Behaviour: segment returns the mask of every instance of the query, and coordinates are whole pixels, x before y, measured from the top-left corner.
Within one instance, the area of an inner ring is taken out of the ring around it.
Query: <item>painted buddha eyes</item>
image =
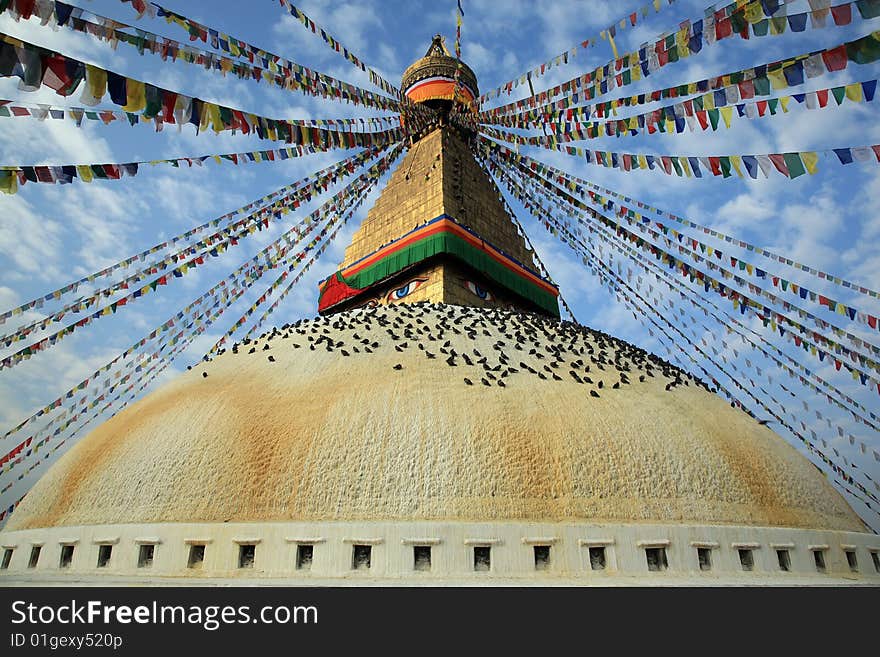
[[[469,290],[474,294],[481,299],[485,301],[490,301],[494,300],[494,296],[489,291],[482,287],[471,281],[465,281],[466,285]]]
[[[387,299],[388,302],[392,302],[400,300],[409,295],[424,283],[428,279],[424,278],[416,278],[409,281],[402,286],[393,290],[388,294]]]

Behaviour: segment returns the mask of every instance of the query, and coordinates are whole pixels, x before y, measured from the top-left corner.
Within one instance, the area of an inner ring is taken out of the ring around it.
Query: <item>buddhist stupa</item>
[[[435,38],[425,57],[406,69],[401,88],[411,101],[431,106],[438,118],[412,136],[407,153],[354,237],[337,272],[321,283],[318,317],[282,326],[198,365],[97,428],[58,460],[26,496],[1,534],[3,583],[123,583],[428,584],[707,585],[879,583],[879,543],[819,470],[775,433],[663,359],[601,332],[559,319],[558,288],[536,268],[533,255],[467,143],[474,135],[447,120],[449,112],[469,112],[478,93],[476,76]]]

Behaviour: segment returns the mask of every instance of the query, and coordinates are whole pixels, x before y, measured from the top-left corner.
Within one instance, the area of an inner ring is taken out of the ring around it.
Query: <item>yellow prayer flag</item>
[[[715,109],[714,97],[714,93],[708,93],[703,95],[703,105],[705,110]]]
[[[88,183],[92,182],[93,176],[91,168],[87,165],[78,165],[76,166],[78,178],[83,182]]]
[[[782,96],[778,99],[780,100],[780,104],[784,113],[788,113],[788,106],[791,100],[791,96]]]
[[[656,12],[660,12],[661,0],[653,0],[653,4],[655,11]]]
[[[0,177],[0,191],[7,194],[15,194],[18,189],[18,178],[16,172],[9,172],[11,174]]]
[[[696,94],[698,90],[697,89],[697,85],[694,81],[694,83],[689,83],[688,86],[688,94],[691,95]]]
[[[787,84],[782,67],[777,69],[767,71],[767,76],[770,82],[772,88],[778,90],[787,88]]]
[[[850,100],[854,102],[863,102],[862,88],[862,84],[858,82],[846,85],[845,89],[846,93],[846,97]]]
[[[107,92],[107,71],[103,69],[87,64],[86,67],[86,76],[89,92],[96,101],[100,101]]]
[[[121,108],[127,112],[137,112],[142,110],[146,107],[145,86],[143,82],[131,79],[127,79],[126,83],[127,99],[127,103]]]
[[[731,155],[730,160],[736,172],[740,178],[744,177],[742,171],[741,166],[742,162],[741,160],[741,156],[737,155]],[[712,255],[710,246],[710,251],[709,255]]]
[[[764,16],[764,12],[760,2],[751,2],[745,6],[744,16],[748,23],[753,24],[763,20]]]
[[[719,110],[724,121],[726,127],[730,128],[732,116],[732,112],[733,108],[729,106],[721,107]]]
[[[639,156],[638,154],[638,160],[640,168],[645,169],[649,168],[648,167],[647,161],[645,155],[640,154]]]
[[[687,178],[691,178],[692,174],[687,157],[681,156],[677,159],[679,159],[680,164],[685,173]]]
[[[215,133],[219,133],[223,131],[224,127],[220,114],[219,106],[212,103],[205,103],[206,110],[206,115],[210,120],[212,128]]]
[[[807,170],[811,174],[815,174],[817,170],[818,156],[816,152],[801,152],[800,156]]]

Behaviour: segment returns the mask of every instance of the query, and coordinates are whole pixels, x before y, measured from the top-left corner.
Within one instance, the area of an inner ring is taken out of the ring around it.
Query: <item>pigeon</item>
[[[403,369],[403,365],[399,363],[393,366],[394,371],[395,370],[401,370]]]

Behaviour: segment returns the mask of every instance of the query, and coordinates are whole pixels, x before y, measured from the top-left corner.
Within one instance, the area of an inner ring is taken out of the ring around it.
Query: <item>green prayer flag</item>
[[[680,178],[683,174],[682,170],[677,158],[674,157],[670,159],[677,175],[678,175]]]
[[[880,16],[880,0],[858,0],[856,3],[858,9],[863,19],[871,19]]]
[[[720,156],[719,159],[720,165],[724,179],[731,176],[731,162],[729,156]]]
[[[771,115],[775,115],[779,105],[779,98],[773,98],[768,100],[768,108]]]
[[[718,109],[711,109],[707,112],[713,131],[717,130],[719,119],[720,113]]]
[[[753,83],[756,96],[765,96],[770,94],[770,84],[769,79],[765,76],[761,76],[763,77],[758,77],[753,80]]]
[[[749,26],[742,12],[735,12],[730,18],[730,22],[733,30],[735,33],[739,33]]]
[[[805,169],[802,161],[798,153],[785,153],[783,156],[785,162],[791,179],[795,178],[805,173]]]
[[[757,22],[752,25],[753,32],[756,37],[760,37],[768,35],[769,30],[769,20],[765,19]]]
[[[842,104],[845,97],[846,89],[842,86],[838,87],[835,87],[831,89],[834,98],[838,106]]]
[[[866,64],[880,59],[880,40],[874,37],[874,34],[870,34],[855,41],[848,43],[846,48],[848,59],[860,64]]]

